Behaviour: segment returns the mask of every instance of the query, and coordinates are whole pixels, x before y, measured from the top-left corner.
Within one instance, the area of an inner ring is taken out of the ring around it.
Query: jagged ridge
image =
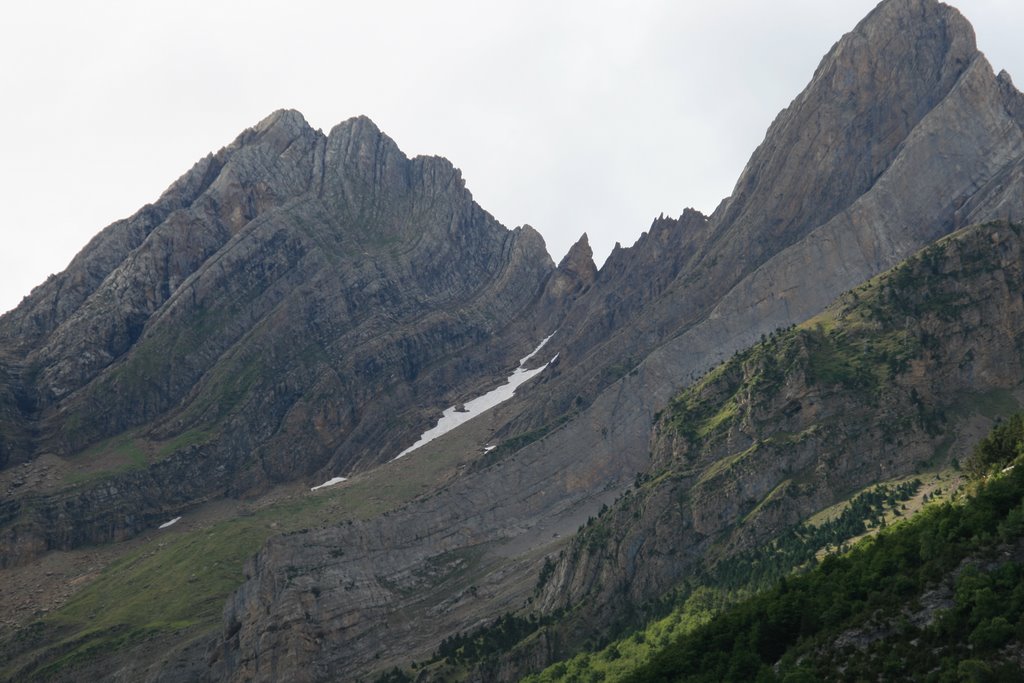
[[[1002,200],[1013,194],[995,189],[1024,155],[1024,136],[1003,88],[974,44],[972,30],[954,9],[926,0],[889,0],[834,47],[818,69],[818,77],[774,125],[748,167],[737,193],[708,219],[696,214],[658,223],[633,249],[617,251],[574,305],[554,342],[560,362],[544,376],[505,434],[548,430],[547,435],[489,469],[475,472],[424,502],[365,531],[371,538],[399,539],[387,562],[398,571],[410,571],[436,552],[512,536],[519,548],[543,549],[550,541],[550,530],[579,522],[632,483],[635,472],[645,467],[651,419],[676,391],[718,361],[769,332],[816,314],[841,292],[894,265],[963,222],[1009,215],[1018,209]],[[295,560],[296,543],[269,546],[232,611],[240,626],[240,644],[226,643],[239,675],[258,675],[262,655],[252,659],[247,654],[262,636],[266,609],[289,611],[300,597],[288,591],[265,593],[284,556]],[[490,592],[498,604],[482,604],[473,614],[499,611],[524,581],[505,560],[468,578],[476,584],[499,582]],[[326,548],[351,542],[348,533],[338,529],[303,541],[302,566],[320,566]],[[346,671],[359,672],[360,639],[373,637],[362,625],[338,637],[329,651],[347,651]],[[879,96],[859,102],[853,113],[832,108],[833,83]],[[783,164],[791,142],[815,138],[820,163]],[[750,186],[765,194],[805,198],[759,214]],[[395,593],[375,605],[385,613],[399,614],[408,600]],[[444,531],[468,519],[474,523],[456,538]],[[345,562],[331,568],[332,577],[359,570]],[[380,585],[370,581],[361,590],[380,595]],[[847,176],[848,161],[864,172],[853,178]],[[463,501],[487,492],[467,512]],[[292,636],[271,636],[286,650]],[[825,209],[810,199],[824,191]],[[764,171],[775,156],[782,170]],[[928,110],[906,117],[923,101]],[[849,134],[865,144],[843,144]],[[892,77],[879,92],[877,79]],[[397,657],[404,644],[391,640]],[[289,666],[303,667],[301,656]]]
[[[555,568],[542,596],[546,611],[577,606],[576,621],[606,623],[598,614],[620,612],[661,594],[725,556],[761,545],[802,520],[874,482],[892,480],[964,460],[991,419],[1017,410],[1024,387],[1024,349],[1019,315],[1024,312],[1024,241],[1021,227],[1000,222],[961,230],[890,272],[846,294],[823,314],[741,352],[672,400],[657,423],[651,466],[638,480],[643,482],[574,542]]]
[[[32,513],[5,530],[0,564],[23,561],[43,550],[122,538],[210,496],[256,492],[270,483],[311,476],[319,470],[346,474],[394,456],[435,406],[504,371],[552,322],[529,311],[554,269],[538,233],[527,227],[509,232],[473,202],[456,168],[437,157],[409,159],[365,117],[343,122],[326,136],[310,128],[297,112],[277,112],[190,171],[149,208],[101,233],[64,273],[39,288],[0,323],[9,397],[1,412],[17,438],[3,440],[0,463],[18,464],[44,453],[65,478],[77,455],[90,446],[84,465],[106,458],[114,463],[90,478],[118,478],[120,485],[37,491],[12,490],[4,518],[18,520],[21,509]],[[408,415],[403,428],[394,429],[396,416]]]
[[[729,198],[710,218],[694,212],[656,222],[633,248],[616,250],[599,273],[588,267],[584,243],[557,276],[534,278],[535,288],[509,282],[510,290],[531,298],[517,336],[522,339],[563,315],[559,294],[576,298],[552,344],[560,358],[527,396],[510,406],[501,436],[518,437],[518,447],[488,467],[469,468],[440,490],[383,519],[271,541],[251,566],[250,579],[228,606],[225,637],[211,645],[221,677],[361,675],[371,668],[431,649],[429,637],[400,628],[421,601],[417,589],[445,568],[458,567],[439,591],[448,596],[428,616],[440,637],[527,598],[541,555],[562,543],[551,535],[574,527],[631,485],[636,471],[646,468],[651,419],[678,390],[710,366],[769,332],[817,313],[835,297],[966,222],[1020,214],[1023,147],[1018,93],[1005,77],[996,78],[974,45],[973,32],[957,11],[930,0],[887,0],[828,53],[808,87],[775,122]],[[245,344],[235,350],[209,347],[207,360],[221,369],[196,384],[150,392],[141,386],[157,377],[127,351],[123,365],[133,367],[143,405],[133,417],[115,412],[86,423],[69,419],[83,391],[65,389],[110,361],[101,356],[59,357],[40,371],[51,395],[31,393],[37,379],[15,354],[4,371],[23,380],[4,396],[0,417],[39,410],[28,422],[41,433],[15,434],[12,448],[44,439],[48,448],[72,449],[133,424],[157,428],[145,437],[187,436],[202,451],[211,418],[216,446],[259,456],[234,470],[192,473],[220,485],[250,487],[317,462],[339,465],[345,446],[362,444],[381,453],[399,437],[387,425],[397,412],[378,402],[382,374],[369,362],[346,368],[354,379],[368,373],[370,389],[326,375],[327,390],[314,401],[339,408],[324,414],[300,406],[270,420],[290,428],[270,435],[261,417],[266,397],[301,390],[315,365],[282,363],[293,370],[270,381],[260,358],[288,361],[308,337],[301,325],[288,326],[288,311],[315,300],[321,284],[342,286],[357,303],[367,279],[325,279],[297,301],[271,286],[251,300],[244,297],[268,277],[282,283],[308,265],[305,241],[281,241],[271,213],[257,214],[278,195],[238,182],[245,192],[225,214],[217,204],[208,207],[232,248],[247,244],[245,234],[261,235],[279,258],[267,274],[254,266],[236,290],[241,311],[216,310]],[[327,238],[316,253],[351,259],[352,272],[365,276],[409,234],[398,219],[405,209],[433,211],[400,192],[378,202],[385,188],[450,188],[446,166],[421,159],[417,177],[382,137],[366,136],[367,122],[356,120],[313,152],[308,181],[315,186],[343,159],[332,195],[286,205],[309,217],[337,216],[372,229],[373,240],[355,229],[339,254]],[[367,402],[365,444],[355,430],[336,443],[349,418],[346,391]],[[146,329],[114,316],[97,334],[113,331],[113,351]],[[475,367],[497,367],[504,351],[486,348],[459,357]],[[419,390],[395,389],[395,407],[426,399],[426,376]],[[447,230],[458,223],[438,221],[438,229],[469,249],[472,231]],[[458,372],[450,356],[433,369],[443,388]],[[159,303],[154,312],[190,311],[185,295]],[[232,284],[198,267],[185,282]],[[383,284],[374,295],[403,311],[398,292]],[[445,353],[473,349],[486,334],[469,335]],[[318,617],[305,620],[304,601],[317,590]],[[182,413],[198,431],[177,433],[178,404]],[[359,557],[336,558],[330,553],[340,547],[359,547]],[[252,438],[282,439],[261,452]],[[177,457],[216,465],[219,457],[190,458],[188,450]],[[322,305],[307,309],[309,322],[321,319]],[[444,270],[425,283],[451,284]],[[447,252],[424,248],[427,264]],[[294,587],[287,580],[294,569],[306,578]],[[338,329],[312,330],[333,341]],[[426,335],[423,348],[435,348],[439,337]],[[536,235],[523,228],[520,240],[528,244]],[[393,321],[377,320],[382,336]],[[658,580],[634,590],[659,590]],[[447,333],[466,330],[461,319]],[[148,310],[143,296],[133,311]],[[228,415],[217,414],[227,397]],[[360,249],[375,256],[360,262]]]

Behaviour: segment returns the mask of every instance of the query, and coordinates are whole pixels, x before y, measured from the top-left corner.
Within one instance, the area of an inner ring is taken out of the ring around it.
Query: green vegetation
[[[996,429],[963,465],[980,483],[970,500],[931,505],[910,523],[892,524],[902,505],[918,488],[912,481],[859,493],[837,516],[785,532],[769,545],[704,567],[678,590],[653,606],[637,606],[637,615],[658,617],[643,628],[596,651],[582,653],[529,679],[535,681],[576,680],[832,680],[998,678],[1005,671],[1000,648],[1024,635],[1024,568],[999,554],[1001,544],[1018,543],[1024,531],[1022,467],[1001,471],[1024,452],[1024,418],[1015,417]],[[769,404],[794,377],[822,395],[840,393],[873,419],[883,399],[890,413],[884,425],[898,436],[915,421],[926,433],[938,436],[948,413],[978,414],[993,418],[1017,406],[1015,397],[1003,390],[948,397],[948,404],[932,405],[897,381],[916,362],[938,353],[942,341],[919,324],[924,316],[947,322],[969,308],[970,289],[942,272],[942,249],[936,248],[850,292],[828,311],[798,327],[778,330],[714,369],[669,404],[657,424],[662,432],[683,437],[680,452],[684,458],[720,440],[759,409],[767,416],[749,448],[725,454],[703,472],[702,480],[741,466],[835,423],[778,425],[803,408]],[[420,454],[402,461],[402,477],[387,465],[340,488],[303,496],[195,531],[167,533],[112,564],[62,607],[0,646],[19,657],[0,665],[0,676],[47,677],[73,669],[77,663],[169,633],[199,634],[219,626],[224,598],[242,581],[241,565],[270,535],[379,514],[430,490],[466,458]],[[261,358],[238,352],[216,366],[202,394],[186,410],[187,424],[200,425],[163,443],[151,445],[126,435],[94,447],[109,456],[110,469],[142,467],[148,460],[212,438],[206,427],[238,408],[262,373]],[[471,667],[537,637],[550,624],[537,616],[506,614],[480,629],[444,640],[432,664]],[[159,374],[160,354],[142,344],[132,367],[111,374],[126,388]],[[583,527],[573,551],[607,549],[614,537],[613,516],[603,514]],[[557,422],[508,440],[469,466],[475,468],[491,465],[560,427]],[[652,491],[666,480],[699,474],[673,464],[638,476],[633,514],[641,515],[642,489]],[[913,617],[923,610],[923,594],[949,583],[950,605],[930,622]],[[796,471],[753,507],[789,494],[809,481],[809,473]],[[991,267],[991,261],[964,250],[960,276]],[[441,578],[470,564],[472,558],[441,558],[433,569]],[[881,529],[878,537],[860,542],[849,556],[820,559],[822,551],[843,551],[854,537]],[[945,461],[952,442],[949,438],[937,442],[933,461]],[[538,576],[537,591],[552,577],[555,565],[546,561]],[[836,643],[844,633],[867,641],[853,649]],[[409,680],[397,669],[382,674],[381,680]],[[610,371],[617,376],[631,371],[632,361]],[[196,346],[204,333],[197,331],[186,343]],[[848,667],[841,675],[833,661]]]
[[[674,681],[926,680],[931,681],[986,680],[1019,680],[1019,670],[1003,646],[1024,636],[1024,565],[999,551],[1007,544],[1019,544],[1024,533],[1024,467],[1018,466],[977,483],[975,493],[963,500],[932,505],[910,521],[896,525],[861,543],[846,556],[830,556],[807,575],[782,579],[772,589],[732,607],[668,645],[624,680],[637,682]],[[987,466],[978,468],[979,475],[1022,463],[1024,418],[1018,417],[999,427],[978,447]],[[928,613],[922,595],[953,582],[951,606]],[[981,678],[969,678],[969,672],[980,672]],[[859,639],[860,645],[843,644]]]
[[[551,618],[540,620],[532,614],[525,618],[506,613],[490,624],[465,634],[459,634],[443,639],[431,663],[445,659],[456,664],[480,661],[489,656],[510,650],[514,645],[546,623],[550,623]]]
[[[161,459],[170,455],[180,450],[193,446],[197,446],[209,443],[216,438],[216,433],[210,429],[193,428],[185,431],[160,444],[156,447],[154,455],[157,459]]]
[[[806,377],[807,382],[845,390],[871,406],[895,375],[906,370],[910,362],[920,354],[921,347],[917,339],[903,330],[886,332],[879,325],[849,313],[840,324],[827,324],[819,317],[800,327],[777,331],[748,349],[737,354],[671,401],[663,415],[669,427],[692,443],[708,439],[727,429],[741,414],[740,406],[749,402],[752,396],[763,402],[777,395],[787,377]]]
[[[754,357],[762,344],[751,348],[743,357],[737,356],[709,372],[697,383],[673,399],[661,414],[660,419],[664,425],[691,443],[706,439],[717,431],[728,427],[735,416],[736,395],[744,379],[742,359]],[[733,409],[726,408],[731,402]]]
[[[549,557],[545,557],[543,566],[539,574],[535,590],[535,595],[539,594],[553,575],[555,570],[555,564]]]
[[[271,534],[297,529],[327,501],[325,497],[310,497],[218,523],[208,529],[180,535],[167,535],[165,542],[153,542],[109,565],[97,579],[70,599],[62,608],[39,622],[41,632],[51,636],[40,640],[49,656],[44,657],[45,667],[21,674],[34,679],[43,679],[92,657],[136,644],[155,635],[192,629],[197,633],[219,627],[225,598],[243,579],[242,569],[245,559],[254,554]],[[10,675],[14,672],[0,670],[0,674]]]
[[[73,462],[84,470],[67,473],[64,479],[65,483],[72,486],[90,484],[133,471],[143,470],[151,464],[159,461],[184,448],[206,444],[217,438],[214,430],[193,428],[162,442],[154,442],[139,436],[139,430],[130,431],[102,441],[73,457]]]
[[[72,485],[89,484],[135,470],[141,470],[148,466],[149,460],[144,444],[132,431],[106,440],[96,444],[74,458],[77,462],[89,464],[90,470],[82,472],[72,472],[65,476],[65,483]]]
[[[971,455],[964,464],[964,468],[967,473],[975,477],[982,476],[994,468],[999,467],[1024,454],[1024,413],[1019,413],[1012,416],[1005,422],[1001,423],[975,447]]]
[[[840,297],[828,310],[796,327],[777,330],[708,372],[702,379],[672,400],[660,416],[662,428],[668,428],[692,443],[709,440],[727,431],[753,399],[763,404],[778,395],[787,378],[805,378],[807,384],[843,391],[863,405],[874,406],[893,386],[893,380],[908,371],[913,361],[938,352],[941,346],[933,326],[920,324],[927,319],[949,324],[977,305],[975,288],[962,286],[969,278],[983,275],[998,267],[991,257],[983,228],[960,232]],[[965,408],[990,417],[1018,409],[1017,401],[1005,391],[980,395]],[[937,433],[945,415],[914,397],[921,412],[917,419],[929,433]],[[960,363],[971,363],[973,350]],[[955,273],[946,272],[955,261]],[[953,259],[947,252],[955,248]],[[1009,226],[1019,233],[1019,226]]]
[[[628,636],[614,642],[597,652],[583,652],[565,661],[556,663],[538,674],[530,675],[523,679],[523,683],[553,683],[557,681],[617,681],[628,675],[654,654],[683,635],[707,623],[713,615],[722,609],[724,597],[721,592],[705,587],[699,587],[691,592],[681,605],[667,616],[655,620]]]
[[[270,536],[338,523],[342,520],[374,517],[438,486],[462,460],[467,449],[450,449],[431,443],[414,456],[379,468],[336,487],[312,493],[303,492],[262,508],[190,530],[176,527],[156,535],[105,568],[98,577],[74,595],[65,605],[20,632],[17,640],[0,641],[0,679],[42,680],[73,669],[80,663],[141,644],[160,634],[199,634],[220,627],[224,600],[242,583],[244,563]],[[179,439],[201,439],[201,432],[186,432]],[[395,476],[395,468],[400,468],[403,476]],[[341,555],[344,547],[331,552]]]
[[[784,533],[768,544],[733,556],[717,564],[712,572],[697,582],[717,587],[747,592],[767,587],[798,568],[814,563],[820,551],[842,549],[850,540],[869,532],[886,526],[886,512],[894,512],[899,516],[901,503],[913,497],[921,487],[921,480],[915,479],[898,485],[880,485],[855,496],[837,517],[817,524],[805,523]]]
[[[877,395],[886,382],[907,369],[911,360],[919,355],[920,347],[916,339],[903,331],[884,332],[877,326],[847,318],[842,324],[827,332],[823,326],[799,330],[803,344],[808,352],[807,362],[805,368],[809,382],[830,385],[838,385],[845,389],[871,397]]]
[[[817,465],[831,465],[830,457],[861,457],[857,445],[898,447],[910,439],[916,449],[933,438],[934,449],[912,465],[921,473],[946,466],[957,434],[950,426],[975,415],[995,419],[1020,408],[1011,391],[988,387],[974,394],[958,389],[942,394],[920,380],[920,372],[946,372],[954,382],[976,358],[973,346],[943,344],[942,334],[969,335],[978,323],[965,314],[978,308],[979,287],[968,278],[998,268],[991,256],[991,238],[984,229],[964,231],[850,292],[822,314],[794,328],[778,330],[719,365],[673,399],[655,421],[665,446],[654,470],[637,476],[637,495],[631,504],[636,517],[658,482],[668,479],[686,480],[675,497],[683,507],[693,485],[709,489],[739,481],[762,464],[787,457],[791,446],[813,437],[812,449],[835,443],[836,455],[825,452]],[[620,680],[657,649],[703,631],[702,619],[765,590],[774,591],[779,580],[795,581],[793,570],[811,571],[826,553],[844,551],[860,536],[882,530],[883,537],[918,505],[920,482],[911,479],[859,493],[841,512],[781,533],[769,544],[704,567],[660,603],[674,611],[650,626],[599,651],[585,653],[552,667],[531,680]],[[784,480],[759,501],[751,497],[740,509],[741,519],[704,555],[710,562],[728,541],[745,538],[736,529],[766,511],[768,503],[807,491],[819,475],[811,468],[783,471]],[[754,680],[777,661],[765,658],[752,667],[761,635],[747,633],[749,643],[729,640],[724,669],[711,663],[705,680]],[[600,522],[583,529],[574,548],[596,550],[609,541]],[[988,456],[983,448],[965,464],[966,472],[990,471],[993,462],[1006,462],[1006,449],[998,448],[1005,455]],[[1017,615],[1013,612],[981,632],[980,639],[1004,637]],[[663,678],[687,680],[705,669],[695,667]],[[808,680],[841,680],[839,673],[817,671]],[[1020,443],[1020,434],[1002,435],[998,429],[991,438]],[[699,593],[704,611],[694,609],[688,600]],[[895,598],[879,588],[871,600]],[[849,677],[853,680],[877,679],[875,674]],[[767,632],[780,625],[770,621],[761,625]],[[618,507],[619,517],[628,517],[628,506]],[[800,651],[806,658],[818,643]],[[709,649],[703,640],[693,651]],[[821,611],[824,605],[797,608]],[[637,612],[658,613],[658,606]],[[932,502],[926,516],[940,506]],[[876,543],[867,540],[858,552]]]
[[[818,555],[825,550],[837,551],[857,536],[886,526],[885,516],[899,513],[900,505],[919,490],[921,482],[916,480],[873,487],[857,495],[839,511],[823,519],[805,523],[784,533],[775,541],[763,547],[745,552],[704,568],[676,591],[662,599],[661,610],[670,610],[667,615],[593,653],[583,653],[526,679],[529,683],[546,683],[565,680],[621,680],[650,659],[653,654],[710,621],[713,616],[724,609],[775,585],[777,581],[800,569],[816,566]]]

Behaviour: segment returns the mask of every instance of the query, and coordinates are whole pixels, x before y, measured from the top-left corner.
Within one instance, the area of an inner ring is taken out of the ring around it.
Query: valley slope
[[[571,651],[692,573],[699,562],[749,548],[872,482],[943,464],[956,452],[959,430],[982,429],[965,397],[1017,388],[1020,237],[1010,221],[1024,215],[1024,97],[976,49],[972,28],[956,10],[932,0],[885,0],[825,55],[807,87],[773,122],[730,195],[710,217],[688,209],[678,218],[659,218],[632,248],[617,247],[598,271],[584,236],[556,268],[532,228],[505,229],[473,202],[456,169],[443,158],[407,158],[365,117],[344,122],[325,136],[292,112],[277,112],[181,178],[155,204],[103,231],[70,265],[0,320],[0,488],[0,567],[29,563],[48,551],[129,538],[208,501],[258,496],[290,482],[317,483],[341,474],[347,485],[317,494],[327,507],[270,539],[248,563],[216,629],[207,620],[171,634],[159,655],[132,641],[123,653],[83,655],[51,675],[73,677],[101,671],[113,655],[123,680],[351,680],[431,656],[443,637],[485,624],[503,612],[534,612],[558,623],[479,677],[509,679]],[[501,409],[470,422],[444,441],[381,468],[434,422],[441,409],[481,394],[553,331],[545,355],[558,358]],[[952,233],[949,238],[800,329],[756,346],[764,336],[814,317],[836,299]],[[7,646],[29,676],[65,651],[43,641]],[[354,491],[382,473],[410,489],[371,506]],[[575,532],[605,504],[606,544]],[[862,355],[851,339],[884,346],[885,359]],[[542,593],[534,595],[541,567],[558,559]],[[863,295],[893,319],[871,318],[858,298]],[[862,420],[859,427],[837,427],[828,416]],[[640,474],[649,482],[615,505]]]

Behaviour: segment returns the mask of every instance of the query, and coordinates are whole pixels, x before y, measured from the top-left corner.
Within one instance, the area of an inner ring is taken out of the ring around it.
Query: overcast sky
[[[689,205],[709,214],[727,194],[776,113],[804,87],[824,52],[876,4],[874,0],[569,1],[290,2],[187,0],[164,2],[88,1],[21,3],[5,8],[0,34],[3,151],[0,155],[0,312],[14,306],[50,273],[59,272],[98,230],[152,201],[202,156],[223,146],[276,108],[298,108],[312,125],[325,130],[356,114],[368,114],[408,154],[442,154],[460,168],[476,200],[509,228],[528,222],[542,233],[556,262],[585,230],[601,263],[616,241],[630,245],[659,213],[677,215]],[[1004,68],[1024,84],[1024,3],[1019,0],[962,0],[955,3],[974,24],[980,46],[997,70]]]

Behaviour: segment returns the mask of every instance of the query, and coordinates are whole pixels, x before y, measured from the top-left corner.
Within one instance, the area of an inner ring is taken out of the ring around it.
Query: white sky
[[[438,153],[459,166],[476,200],[509,228],[528,222],[542,233],[556,262],[584,230],[589,233],[599,264],[617,241],[629,246],[660,212],[675,216],[689,205],[709,214],[731,188],[773,118],[806,84],[823,53],[876,4],[874,0],[773,0],[484,1],[266,2],[80,0],[6,6],[0,32],[0,129],[6,131],[0,163],[0,311],[11,308],[50,273],[59,272],[98,230],[150,202],[196,161],[279,107],[299,109],[313,126],[325,129],[358,113],[370,116],[409,155]],[[1019,0],[961,0],[955,3],[975,26],[979,45],[997,70],[1005,68],[1024,84],[1024,3]]]

